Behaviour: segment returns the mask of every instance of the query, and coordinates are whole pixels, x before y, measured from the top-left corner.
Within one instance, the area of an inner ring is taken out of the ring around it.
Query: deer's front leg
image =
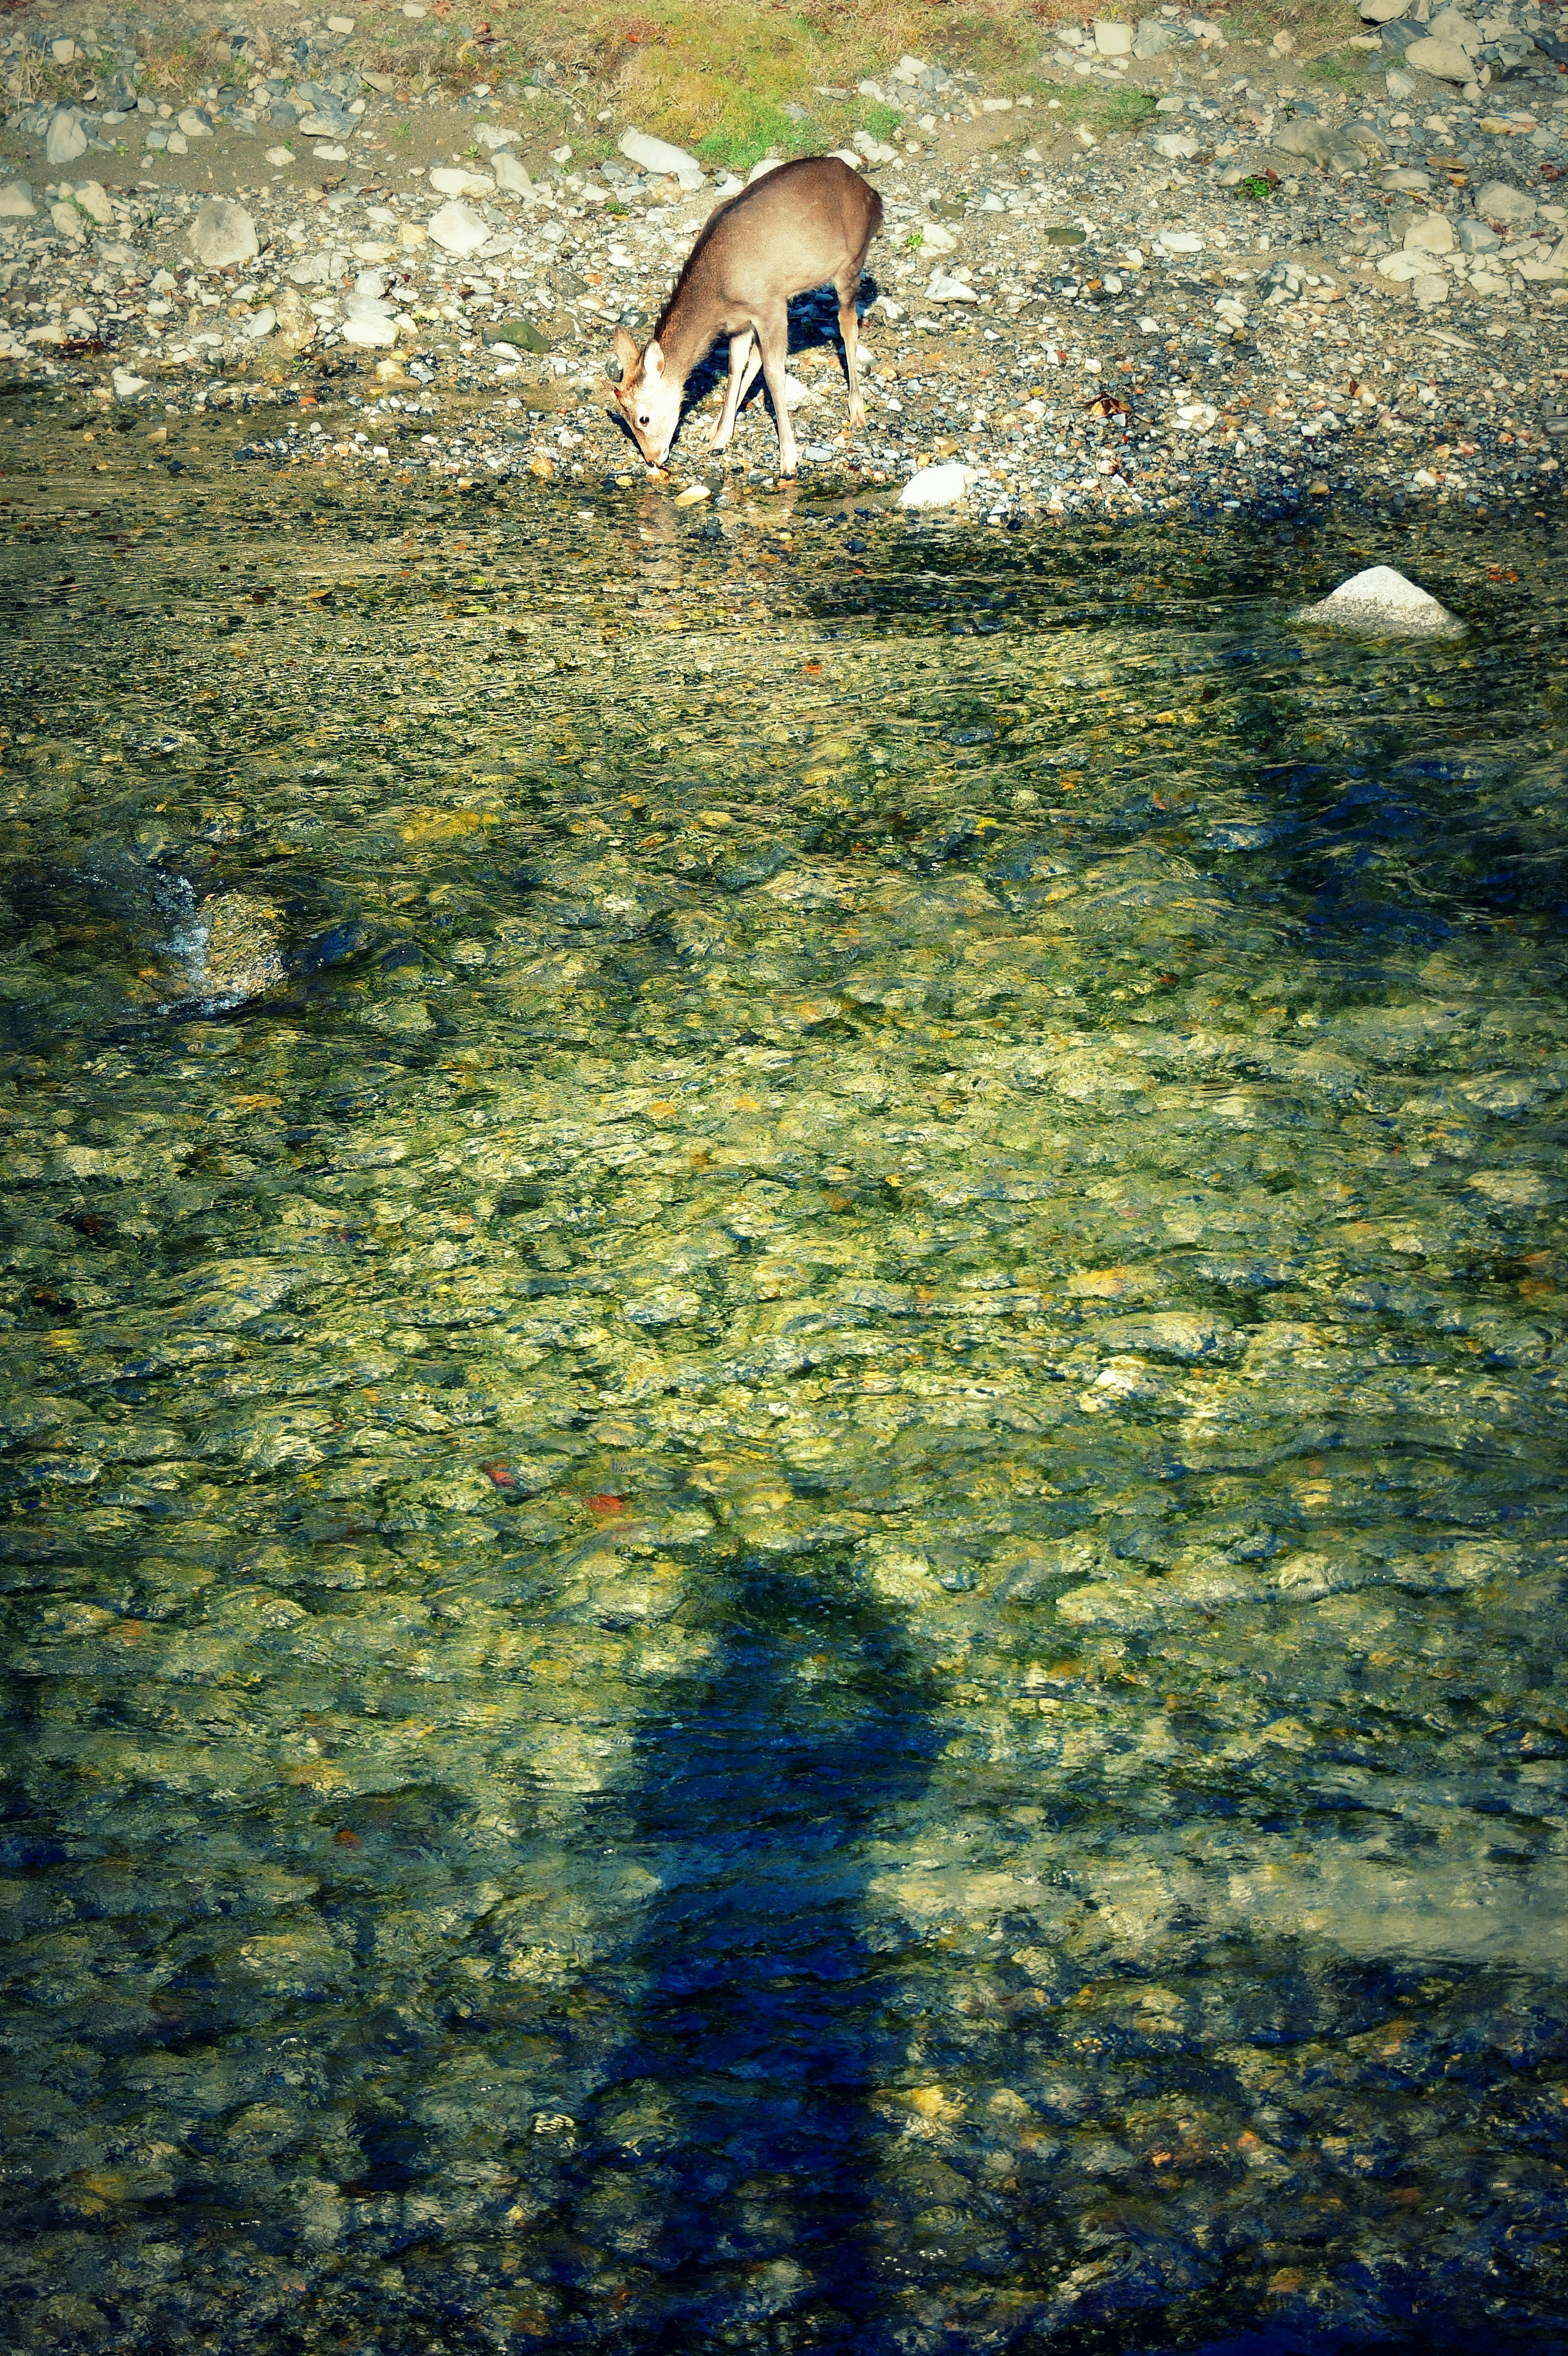
[[[749,327],[729,340],[729,375],[723,406],[713,432],[710,447],[718,451],[727,446],[733,434],[739,408],[759,364],[754,349],[752,331]]]
[[[780,473],[786,477],[792,477],[798,472],[798,455],[786,402],[786,374],[788,335],[787,313],[781,305],[777,316],[757,325],[764,381],[773,402],[780,446]]]

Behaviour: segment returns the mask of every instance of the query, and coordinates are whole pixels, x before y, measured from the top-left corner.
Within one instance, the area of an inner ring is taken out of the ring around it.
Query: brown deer
[[[834,284],[848,366],[850,433],[866,425],[859,373],[857,296],[868,247],[883,224],[881,199],[856,170],[832,155],[784,164],[715,211],[699,232],[647,344],[640,352],[628,330],[617,326],[613,342],[623,370],[614,396],[647,464],[662,467],[677,429],[686,381],[720,336],[729,338],[729,385],[710,447],[723,449],[731,437],[739,407],[757,371],[758,360],[773,403],[779,439],[781,476],[795,476],[799,459],[784,397],[789,300],[827,283]]]

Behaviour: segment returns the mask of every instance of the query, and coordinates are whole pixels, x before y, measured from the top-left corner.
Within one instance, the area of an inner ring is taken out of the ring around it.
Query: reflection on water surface
[[[9,1091],[4,1562],[12,1699],[7,2308],[17,2349],[1094,2351],[1557,2347],[1563,1714],[1551,1687],[1560,1596],[1563,666],[1552,550],[1468,542],[949,536],[768,506],[715,533],[631,492],[555,505],[269,508],[266,487],[100,513],[65,486],[16,510],[1,998]],[[1386,554],[1472,619],[1462,648],[1321,643],[1285,617],[1322,583]]]

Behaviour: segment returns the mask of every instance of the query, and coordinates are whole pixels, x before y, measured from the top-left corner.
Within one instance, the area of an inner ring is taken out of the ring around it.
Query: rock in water
[[[906,484],[901,495],[901,506],[909,509],[945,507],[956,503],[964,498],[973,476],[973,471],[960,464],[923,467]]]
[[[283,978],[285,970],[281,947],[281,926],[278,912],[271,905],[233,891],[213,895],[201,904],[195,925],[175,944],[182,950],[192,984],[207,1004],[234,1005],[261,993]]]
[[[1464,635],[1465,625],[1435,598],[1391,567],[1380,565],[1367,569],[1345,581],[1324,602],[1298,610],[1296,620],[1374,636],[1422,637],[1451,637]]]
[[[189,248],[205,269],[217,270],[254,258],[260,251],[254,222],[245,208],[223,198],[210,198],[202,203],[189,233]]]

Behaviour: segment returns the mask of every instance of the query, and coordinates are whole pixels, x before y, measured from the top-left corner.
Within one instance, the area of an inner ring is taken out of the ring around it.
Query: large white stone
[[[1451,637],[1463,635],[1465,626],[1435,598],[1391,567],[1379,564],[1350,577],[1320,603],[1299,610],[1295,619],[1374,637]]]
[[[973,286],[955,277],[938,272],[933,274],[926,291],[927,299],[939,303],[976,303],[979,298],[976,291]]]
[[[530,197],[535,193],[533,182],[520,159],[502,151],[495,155],[492,166],[496,188],[503,193],[523,197]]]
[[[1483,47],[1483,37],[1477,25],[1451,5],[1441,10],[1429,19],[1426,37],[1454,43],[1472,56]]]
[[[1484,220],[1508,225],[1527,222],[1534,219],[1537,211],[1537,200],[1525,192],[1506,183],[1492,180],[1482,187],[1476,196],[1476,209]]]
[[[1152,143],[1156,152],[1171,161],[1189,160],[1200,152],[1200,143],[1193,135],[1184,133],[1168,133],[1155,136]]]
[[[210,198],[203,202],[190,229],[187,241],[197,261],[208,270],[219,270],[256,257],[260,249],[252,216],[240,205],[219,198]]]
[[[1097,20],[1093,27],[1095,49],[1101,56],[1124,56],[1131,53],[1136,37],[1134,27],[1129,23],[1115,20]]]
[[[1419,253],[1443,253],[1452,251],[1456,243],[1453,228],[1445,216],[1439,213],[1429,213],[1411,224],[1403,243],[1406,252]]]
[[[29,184],[17,179],[0,188],[0,219],[26,219],[35,217],[37,210]]]
[[[381,302],[359,299],[351,305],[345,317],[341,331],[343,340],[350,345],[367,348],[389,348],[396,342],[397,320],[389,307]]]
[[[56,233],[73,242],[84,241],[86,234],[86,223],[83,218],[69,202],[60,201],[53,204],[50,209],[51,221]]]
[[[485,221],[462,202],[454,200],[441,208],[432,218],[428,225],[429,234],[444,250],[461,258],[475,253],[489,241],[490,231]]]
[[[90,216],[92,220],[100,225],[108,225],[113,219],[112,201],[102,185],[95,181],[79,183],[74,191],[74,200],[78,208]]]
[[[920,248],[923,252],[938,253],[948,253],[956,250],[958,240],[952,230],[941,222],[923,220],[919,225]]]
[[[1471,81],[1473,70],[1469,56],[1457,43],[1442,41],[1427,37],[1410,44],[1403,53],[1405,65],[1417,71],[1463,86]]]
[[[50,121],[46,137],[46,161],[52,166],[72,162],[85,152],[89,144],[87,133],[75,111],[62,108],[56,111]]]
[[[1191,230],[1168,229],[1157,231],[1155,241],[1161,251],[1171,256],[1184,256],[1195,254],[1205,250],[1206,241],[1202,233]]]
[[[685,187],[701,187],[705,177],[702,166],[694,156],[670,144],[634,129],[627,129],[618,142],[621,153],[645,171],[657,175],[674,175]]]
[[[254,341],[263,340],[274,331],[278,323],[278,313],[272,305],[261,307],[241,323],[240,332],[243,337]]]
[[[907,509],[939,508],[953,505],[962,500],[975,477],[974,470],[957,463],[925,467],[917,472],[904,487],[901,495],[901,507]]]
[[[1376,24],[1402,19],[1406,14],[1408,0],[1359,0],[1359,13],[1363,21]]]
[[[428,175],[431,187],[438,194],[453,198],[470,196],[482,198],[494,193],[496,183],[488,177],[472,173],[463,167],[437,167],[432,169]]]

